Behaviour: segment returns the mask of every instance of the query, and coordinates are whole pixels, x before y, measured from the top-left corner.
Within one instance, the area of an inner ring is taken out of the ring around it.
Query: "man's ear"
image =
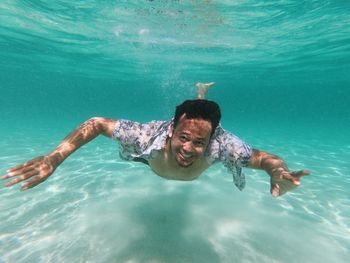
[[[174,127],[172,124],[170,127],[169,125],[168,132],[168,137],[171,138],[172,138],[174,131]]]

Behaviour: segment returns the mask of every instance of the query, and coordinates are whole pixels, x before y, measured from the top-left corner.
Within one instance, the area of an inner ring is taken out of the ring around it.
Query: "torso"
[[[169,159],[167,154],[164,149],[158,153],[156,157],[148,161],[151,168],[155,173],[161,177],[172,180],[179,180],[188,181],[193,180],[200,176],[210,165],[207,160],[204,156],[189,167],[186,168],[175,165]]]

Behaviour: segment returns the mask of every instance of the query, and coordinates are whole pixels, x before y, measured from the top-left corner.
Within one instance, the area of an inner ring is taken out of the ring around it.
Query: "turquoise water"
[[[285,159],[291,169],[310,169],[312,173],[299,188],[285,196],[275,199],[270,196],[268,178],[264,172],[246,169],[247,185],[243,193],[234,188],[231,177],[221,165],[214,165],[194,182],[168,181],[155,176],[145,165],[121,161],[116,143],[101,137],[82,148],[63,163],[46,182],[29,191],[19,192],[18,187],[0,188],[0,262],[299,262],[347,262],[350,254],[350,126],[350,1],[193,1],[169,0],[139,1],[18,1],[2,0],[0,7],[0,174],[4,174],[7,168],[50,151],[73,129],[93,115],[142,121],[171,118],[175,106],[184,100],[195,96],[194,83],[215,81],[216,85],[207,95],[221,105],[223,114],[222,125],[255,147],[277,154]]]

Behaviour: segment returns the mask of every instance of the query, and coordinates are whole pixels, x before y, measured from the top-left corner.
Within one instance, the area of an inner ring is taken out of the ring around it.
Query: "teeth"
[[[187,154],[181,153],[182,156],[186,158],[190,158],[193,156],[191,154]]]

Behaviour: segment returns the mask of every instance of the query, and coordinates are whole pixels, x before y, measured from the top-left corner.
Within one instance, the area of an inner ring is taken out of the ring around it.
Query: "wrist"
[[[62,163],[64,159],[60,153],[56,151],[53,151],[53,152],[49,154],[46,156],[51,164],[52,165],[55,167],[56,167]]]

